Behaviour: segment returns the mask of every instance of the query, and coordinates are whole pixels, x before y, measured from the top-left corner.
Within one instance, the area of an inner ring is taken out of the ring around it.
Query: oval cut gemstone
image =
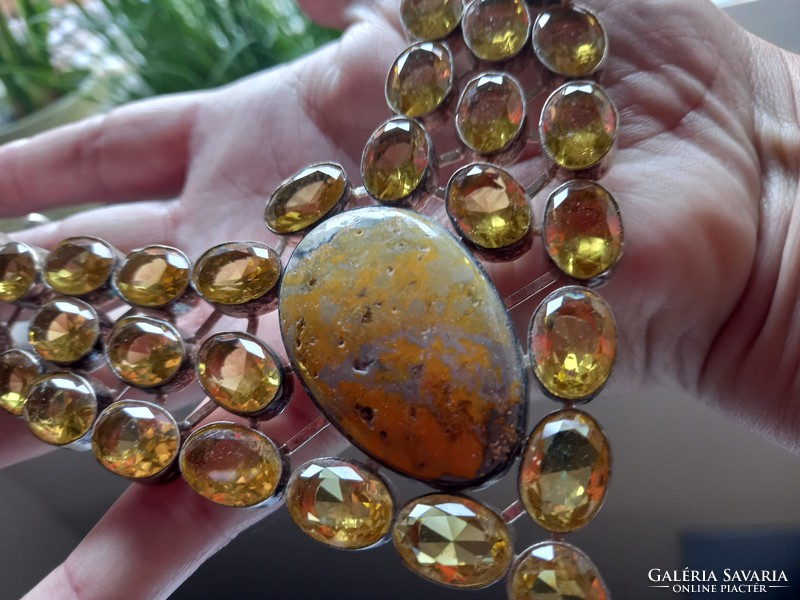
[[[135,316],[125,318],[117,322],[108,339],[106,352],[110,366],[121,379],[132,386],[147,388],[163,385],[173,378],[183,363],[184,353],[184,344],[178,332],[166,322],[151,318]]]
[[[575,547],[563,542],[546,541],[535,545],[524,551],[514,562],[508,582],[508,600],[564,599],[577,600],[608,600],[610,596],[597,569],[586,555]]]
[[[15,302],[25,297],[33,287],[36,281],[38,271],[35,257],[32,249],[23,243],[10,242],[3,245],[0,249],[0,302]]]
[[[453,69],[451,53],[446,45],[434,42],[426,42],[413,45],[401,53],[394,63],[388,75],[386,86],[386,95],[389,106],[394,112],[410,117],[420,117],[428,114],[440,107],[449,93],[453,83]]]
[[[452,32],[459,24],[463,10],[462,0],[403,0],[400,9],[401,20],[404,28],[412,38],[428,41],[444,38]]]
[[[357,464],[333,458],[323,458],[310,461],[298,468],[291,477],[287,487],[286,502],[291,518],[302,531],[314,539],[327,545],[343,549],[363,549],[374,545],[386,538],[390,530],[393,514],[393,498],[385,483],[378,475]]]
[[[125,301],[135,306],[152,307],[162,307],[174,301],[184,293],[189,284],[191,265],[187,257],[178,249],[162,246],[149,246],[132,252],[126,256],[116,275],[115,284]]]
[[[234,507],[247,507],[261,505],[273,498],[285,481],[284,462],[279,449],[267,436],[253,429],[233,423],[218,422],[201,427],[188,437],[180,453],[180,467],[183,478],[192,489],[200,495],[218,504]]]
[[[530,16],[524,0],[476,0],[467,7],[464,17],[463,30],[466,43],[476,57],[489,61],[501,61],[509,59],[517,55],[525,45],[528,39],[530,24]]]
[[[524,190],[508,172],[488,164],[474,164],[461,168],[451,177],[446,194],[446,205],[447,211],[458,232],[474,245],[489,249],[508,248],[524,238],[530,229],[531,218],[530,209]]]
[[[29,388],[32,383],[43,371],[43,367],[36,358],[27,352],[17,349],[11,349],[0,354],[0,407],[15,416],[21,416]]]
[[[553,92],[547,100],[543,108],[540,123],[540,135],[543,147],[552,160],[561,167],[572,170],[586,169],[595,165],[611,150],[615,139],[618,119],[614,105],[600,86],[590,81],[568,82]]]
[[[540,13],[533,26],[533,42],[535,53],[543,65],[555,73],[571,77],[581,77],[591,74],[601,63],[606,51],[606,38],[602,27],[596,17],[584,8],[570,5],[568,6],[555,6]]]
[[[610,452],[608,442],[599,424],[585,412],[569,409],[546,416],[534,429],[523,453],[519,474],[519,491],[522,502],[534,521],[547,530],[558,533],[567,533],[581,528],[594,518],[601,506],[605,496],[610,473]]]
[[[70,296],[84,295],[102,288],[108,281],[115,263],[115,253],[108,243],[98,238],[90,237],[76,237],[63,240],[46,257],[43,270],[45,282],[55,291]]]
[[[477,589],[488,586],[502,578],[506,573],[513,557],[513,545],[505,523],[498,515],[486,507],[468,498],[443,494],[433,494],[410,501],[399,513],[393,531],[393,542],[398,553],[407,566],[420,576],[446,586],[463,589]]]
[[[30,429],[35,436],[46,443],[60,446],[74,442],[84,437],[91,429],[97,414],[97,398],[91,386],[84,378],[70,372],[57,372],[44,375],[32,383],[24,407],[24,417]]]
[[[163,473],[177,458],[180,441],[180,432],[176,421],[166,409],[159,405],[150,402],[135,400],[124,400],[113,403],[100,414],[94,427],[92,435],[92,450],[99,463],[113,473],[130,479],[147,479]]]
[[[99,337],[100,327],[98,316],[90,305],[80,300],[67,298],[58,298],[45,303],[32,317],[29,327],[29,341],[36,353],[44,359],[56,363],[67,364],[77,361],[92,351]]]
[[[265,221],[271,231],[281,234],[297,233],[314,225],[324,218],[337,206],[344,196],[347,188],[347,178],[343,168],[339,164],[329,163],[321,163],[304,168],[284,182],[271,196],[266,206]]]
[[[209,302],[224,305],[240,305],[262,298],[274,290],[279,281],[281,273],[281,260],[272,248],[257,242],[230,242],[208,249],[197,262],[193,274],[193,283],[199,294]]]
[[[529,333],[529,347],[535,375],[544,388],[555,397],[566,400],[588,400],[601,389],[611,372],[616,354],[616,327],[610,308],[603,298],[591,290],[575,286],[569,286],[557,290],[543,300],[532,317]]]
[[[498,293],[469,253],[436,223],[413,212],[383,207],[370,207],[339,214],[312,231],[296,248],[288,265],[280,299],[281,330],[290,360],[315,401],[332,423],[362,450],[389,468],[436,486],[475,486],[505,471],[520,442],[526,411],[526,384],[518,345]]]
[[[519,136],[523,128],[525,117],[525,105],[524,94],[519,84],[508,75],[501,73],[485,73],[468,82],[464,89],[456,111],[455,121],[459,138],[471,149],[479,154],[488,155],[504,150]]]

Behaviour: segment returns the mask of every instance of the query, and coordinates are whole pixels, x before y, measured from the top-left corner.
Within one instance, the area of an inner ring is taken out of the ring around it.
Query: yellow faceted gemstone
[[[66,364],[77,361],[89,353],[94,347],[98,339],[100,330],[99,320],[95,311],[90,305],[80,300],[68,298],[59,298],[47,302],[34,314],[29,326],[29,341],[36,353],[46,360],[57,363]]]
[[[429,166],[429,157],[431,150],[425,130],[417,122],[403,118],[395,118],[386,122],[373,133],[365,148],[362,158],[361,171],[365,186],[370,195],[378,201],[391,204],[403,200],[413,193],[421,184]]]
[[[212,423],[197,430],[188,437],[180,453],[180,467],[183,478],[194,491],[217,504],[234,507],[243,507],[260,505],[272,498],[280,488],[284,480],[284,463],[280,451],[274,443],[262,433],[241,425],[230,423]]]
[[[227,410],[239,414],[258,414],[264,412],[279,395],[283,386],[283,377],[277,359],[265,344],[253,336],[242,333],[218,333],[207,339],[202,345],[198,353],[197,364],[198,378],[203,388],[212,400]]]
[[[502,73],[486,73],[470,81],[465,87],[457,108],[455,120],[457,131],[460,138],[467,146],[479,154],[488,155],[505,149],[518,137],[523,128],[525,116],[525,105],[524,94],[520,85],[511,77]]]
[[[448,185],[446,196],[446,208],[459,233],[472,243],[480,247],[489,249],[508,248],[526,236],[530,228],[531,219],[530,208],[524,190],[509,173],[499,168],[486,164],[473,164],[462,168],[453,175]]]
[[[151,318],[135,316],[122,319],[115,324],[107,342],[106,354],[110,365],[116,374],[127,383],[135,387],[148,388],[163,385],[173,378],[183,363],[184,355],[184,344],[178,332],[166,322]]]
[[[412,45],[397,58],[388,75],[386,86],[386,95],[390,108],[394,111],[409,117],[420,117],[428,114],[440,107],[449,93],[453,83],[453,69],[451,53],[446,45],[434,42],[426,42]]]
[[[294,233],[306,229],[319,222],[333,210],[343,198],[347,185],[347,178],[342,166],[332,163],[323,163],[310,166],[298,172],[282,184],[271,196],[265,209],[265,221],[270,230],[280,234]]]
[[[147,307],[162,307],[179,298],[187,288],[190,278],[191,265],[187,257],[179,250],[163,246],[149,246],[132,252],[126,256],[116,275],[115,284],[123,298],[132,305]]]
[[[0,407],[15,416],[21,416],[30,385],[43,371],[42,366],[36,358],[27,352],[16,349],[11,349],[0,354]]]
[[[44,263],[44,278],[47,284],[54,290],[60,293],[73,296],[87,294],[104,286],[108,280],[113,270],[115,260],[114,251],[105,241],[91,237],[77,237],[64,240],[49,253]]]
[[[522,456],[519,474],[519,493],[526,510],[539,525],[552,532],[563,533],[574,531],[581,528],[594,518],[601,506],[606,493],[610,472],[610,452],[608,442],[599,424],[587,414],[576,410],[570,409],[548,415],[537,425],[529,438]]]
[[[446,586],[463,589],[475,589],[485,587],[501,579],[507,571],[513,555],[513,544],[504,521],[495,513],[481,504],[467,498],[445,494],[433,494],[410,501],[399,513],[393,531],[393,541],[396,549],[403,561],[415,572],[425,578]]]
[[[0,302],[15,302],[26,296],[36,282],[37,272],[36,260],[32,249],[27,245],[15,242],[10,242],[0,247]]]
[[[302,531],[314,539],[327,545],[345,549],[363,549],[378,543],[389,533],[393,512],[393,498],[383,480],[377,475],[359,465],[334,458],[323,458],[310,461],[296,470],[290,479],[287,489],[286,502],[291,518]]]
[[[24,407],[24,417],[34,435],[44,442],[54,445],[65,445],[83,438],[91,429],[97,414],[97,398],[91,386],[84,378],[69,372],[55,372],[43,376],[34,381],[30,388]]]
[[[580,600],[608,600],[610,596],[602,579],[596,568],[585,554],[576,548],[563,542],[546,541],[535,545],[524,551],[514,563],[508,582],[508,600],[555,600],[559,599]]]
[[[601,87],[594,82],[579,81],[565,84],[553,92],[544,105],[540,122],[540,135],[543,147],[549,156],[561,167],[572,170],[578,170],[595,166],[611,149],[615,139],[618,117],[613,104]]]
[[[546,67],[555,73],[572,77],[579,77],[589,75],[600,65],[606,51],[606,37],[603,29],[596,17],[585,9],[575,6],[556,6],[543,11],[538,16],[533,27],[533,44],[537,57]]]
[[[450,34],[459,24],[463,10],[462,0],[403,0],[400,11],[401,20],[405,29],[412,38],[426,41],[430,41],[443,38]]]
[[[524,0],[475,0],[465,11],[463,27],[465,42],[476,57],[489,61],[503,61],[516,56],[527,43],[530,26],[530,16]]]
[[[617,262],[622,252],[623,233],[619,208],[610,193],[597,183],[576,180],[563,184],[550,195],[546,205],[542,236],[546,251],[555,265],[566,274],[577,279],[588,280],[607,273]]]
[[[92,435],[92,450],[97,460],[108,470],[118,475],[133,479],[146,479],[163,473],[175,460],[178,454],[180,439],[180,432],[176,421],[165,408],[149,402],[134,400],[124,400],[113,403],[100,414],[94,427]]]
[[[536,377],[545,389],[555,397],[566,400],[588,400],[602,387],[611,373],[616,353],[616,327],[609,305],[596,293],[583,287],[569,286],[557,290],[542,301],[532,318],[529,333],[529,348]]]
[[[197,262],[193,274],[193,283],[198,292],[209,302],[224,305],[241,305],[263,297],[275,289],[281,275],[281,262],[274,250],[263,244],[256,242],[229,242],[212,248],[205,252]]]

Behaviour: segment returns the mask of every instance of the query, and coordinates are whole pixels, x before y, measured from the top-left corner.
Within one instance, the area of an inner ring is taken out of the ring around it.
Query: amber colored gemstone
[[[572,170],[585,169],[598,163],[612,148],[616,133],[618,116],[614,105],[600,86],[593,82],[586,81],[568,82],[553,92],[545,103],[540,120],[540,135],[543,146],[548,155],[560,166]]]
[[[362,549],[375,545],[387,536],[391,527],[394,505],[392,496],[384,481],[376,474],[357,464],[333,458],[321,458],[307,462],[294,472],[287,487],[286,504],[292,519],[301,530],[312,538],[329,546],[346,549]]]
[[[462,0],[402,0],[400,15],[404,27],[411,37],[421,40],[430,41],[444,38],[458,27],[463,10]]]
[[[115,284],[123,298],[132,305],[147,307],[159,307],[167,305],[181,296],[189,285],[191,265],[187,257],[177,249],[163,246],[149,246],[132,252],[126,256],[116,275]]]
[[[519,83],[508,75],[501,73],[486,73],[470,81],[465,87],[456,111],[455,122],[459,137],[468,147],[480,154],[486,155],[501,151],[509,146],[520,134],[523,128],[525,117],[525,103],[523,91]]]
[[[0,407],[15,416],[21,416],[30,385],[43,371],[42,366],[36,358],[27,352],[16,349],[11,349],[0,354]]]
[[[574,286],[558,289],[542,301],[532,318],[529,333],[529,348],[536,377],[546,390],[555,397],[567,400],[589,400],[603,385],[611,373],[616,353],[616,327],[610,308],[602,297],[588,289]]]
[[[608,442],[599,424],[587,414],[573,409],[569,409],[548,415],[534,429],[523,453],[519,474],[519,487],[520,497],[527,511],[538,524],[549,531],[563,533],[574,531],[581,528],[594,518],[601,506],[606,493],[610,472],[610,452]]]
[[[214,334],[203,343],[198,353],[196,366],[199,380],[206,393],[218,404],[224,408],[238,414],[257,414],[265,411],[279,395],[283,386],[283,376],[277,358],[263,342],[251,335],[231,332]]]
[[[178,454],[180,439],[180,432],[176,421],[166,409],[154,403],[136,400],[122,400],[114,403],[104,410],[98,418],[92,433],[92,450],[97,460],[108,470],[118,475],[133,479],[146,479],[163,473],[174,461]]]
[[[362,157],[361,170],[365,187],[371,196],[380,202],[395,203],[408,197],[419,187],[428,170],[431,148],[427,135],[422,126],[415,121],[403,118],[393,118],[382,125],[374,132],[367,143]]]
[[[398,553],[407,566],[420,576],[446,586],[463,589],[476,589],[485,587],[501,579],[506,573],[513,557],[513,544],[504,521],[495,513],[486,507],[467,498],[445,494],[433,494],[410,501],[399,513],[393,531],[393,542]]]
[[[44,280],[54,291],[71,296],[88,294],[104,286],[107,282],[112,272],[115,261],[114,251],[105,241],[91,237],[77,237],[66,239],[61,242],[47,255],[44,266]]]
[[[197,291],[209,302],[225,305],[241,305],[261,298],[275,289],[281,274],[281,260],[272,248],[257,242],[229,242],[212,248],[205,252],[197,262],[193,274],[193,282]]]
[[[451,53],[446,45],[434,42],[413,44],[396,59],[388,75],[386,86],[386,95],[389,106],[394,111],[409,117],[420,117],[428,114],[440,107],[447,96],[453,84],[453,63]]]
[[[436,486],[477,486],[503,472],[514,457],[523,434],[527,402],[526,385],[518,345],[499,295],[468,251],[434,221],[410,211],[385,207],[368,207],[338,214],[310,232],[298,245],[289,262],[280,297],[281,330],[290,361],[310,394],[332,423],[362,450],[391,469]]]
[[[463,30],[466,43],[476,57],[490,61],[501,61],[509,59],[517,55],[525,45],[528,39],[530,24],[530,16],[524,0],[476,0],[467,7],[464,16]]]
[[[599,573],[588,557],[575,547],[563,542],[546,541],[535,545],[525,550],[514,562],[508,582],[508,600],[608,600],[610,596]]]
[[[68,298],[57,298],[46,303],[34,314],[29,326],[29,341],[36,353],[46,360],[57,363],[67,364],[77,361],[89,353],[94,347],[99,336],[100,326],[97,314],[90,305],[80,300]]]
[[[178,371],[182,364],[184,356],[184,345],[179,333],[168,323],[152,318],[135,316],[124,318],[116,323],[107,342],[106,354],[110,365],[116,374],[127,383],[133,386],[144,388],[160,386],[168,382]]]
[[[446,196],[446,205],[447,211],[459,233],[472,243],[480,247],[491,249],[505,248],[511,246],[523,238],[529,232],[531,220],[530,208],[524,190],[509,173],[499,168],[486,164],[473,164],[462,168],[453,175],[448,185]]]
[[[234,423],[217,422],[205,426],[193,432],[186,440],[181,450],[179,463],[182,476],[189,486],[200,495],[218,504],[234,507],[246,507],[260,505],[273,498],[285,481],[284,463],[280,450],[267,436],[253,429]]]
[[[342,167],[334,163],[320,163],[304,168],[281,184],[268,200],[265,211],[265,221],[269,229],[280,234],[288,234],[298,232],[308,228],[317,223],[331,212],[343,198],[347,187],[347,177]]]
[[[32,249],[23,243],[10,242],[0,247],[0,302],[15,302],[26,296],[36,282],[37,272],[36,260]]]
[[[83,438],[91,429],[97,414],[97,398],[91,386],[84,378],[70,372],[56,372],[45,375],[32,382],[24,407],[24,417],[34,435],[44,442],[54,445],[65,445]]]
[[[590,181],[570,181],[557,188],[548,199],[544,216],[542,237],[547,253],[555,265],[566,274],[577,279],[588,280],[606,273],[616,264],[621,254],[623,237],[622,224],[619,209],[612,195],[600,185]]]
[[[553,72],[571,77],[579,77],[589,75],[599,66],[606,52],[606,38],[602,27],[596,17],[585,8],[571,6],[556,6],[543,11],[538,16],[533,27],[533,43],[535,52],[540,61]]]

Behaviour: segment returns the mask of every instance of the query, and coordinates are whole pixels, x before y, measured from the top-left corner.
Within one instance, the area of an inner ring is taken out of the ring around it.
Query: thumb
[[[399,0],[297,0],[298,5],[311,20],[322,26],[337,29],[345,29],[356,22],[377,20],[387,22],[397,29],[401,30],[399,19]]]

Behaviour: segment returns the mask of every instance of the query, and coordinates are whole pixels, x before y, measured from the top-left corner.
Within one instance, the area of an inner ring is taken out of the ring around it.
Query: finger
[[[43,443],[30,432],[23,421],[0,410],[0,469],[40,456],[52,450],[53,446]]]
[[[298,5],[312,20],[322,26],[337,29],[344,29],[359,20],[370,19],[372,15],[378,15],[388,20],[397,21],[397,6],[395,1],[379,0],[298,0]]]

